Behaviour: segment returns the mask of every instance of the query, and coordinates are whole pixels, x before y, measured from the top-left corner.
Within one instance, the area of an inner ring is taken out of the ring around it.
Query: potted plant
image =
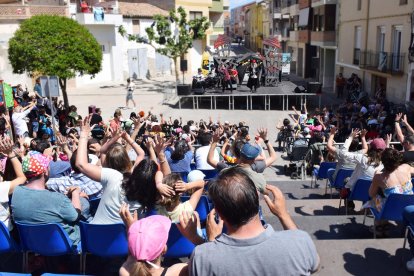
[[[184,56],[193,45],[192,44],[193,40],[205,38],[206,30],[211,26],[206,17],[196,18],[198,19],[187,20],[187,13],[181,6],[176,10],[171,10],[168,16],[158,15],[153,16],[154,21],[151,27],[146,28],[147,38],[137,35],[126,34],[125,30],[121,25],[119,28],[119,33],[123,36],[127,36],[129,40],[133,40],[151,45],[157,52],[172,59],[174,64],[177,88],[177,94],[189,94],[191,90],[191,85],[184,84],[184,73],[183,76],[183,81],[180,85],[178,61],[181,56],[182,65],[187,62],[183,58]]]

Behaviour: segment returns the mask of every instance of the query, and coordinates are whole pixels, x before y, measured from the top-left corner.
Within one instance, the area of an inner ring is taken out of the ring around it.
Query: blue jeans
[[[413,228],[414,224],[414,205],[410,205],[410,206],[405,207],[403,213],[403,218],[404,226],[411,225]],[[409,233],[408,237],[408,241],[410,246],[410,250],[414,257],[414,241],[411,234]]]

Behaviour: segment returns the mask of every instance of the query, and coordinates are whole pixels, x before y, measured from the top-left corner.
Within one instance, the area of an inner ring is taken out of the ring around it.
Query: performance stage
[[[249,88],[243,84],[231,93],[228,89],[223,93],[221,89],[212,90],[208,88],[203,95],[194,94],[194,89],[191,95],[186,95],[178,96],[178,105],[179,109],[183,108],[202,109],[209,109],[213,110],[217,109],[240,110],[289,110],[293,104],[299,109],[306,100],[308,104],[311,102],[313,106],[320,106],[321,98],[321,94],[309,93],[295,93],[294,91],[297,86],[289,81],[283,81],[277,85],[279,86],[271,87],[259,87],[256,92],[251,93]]]

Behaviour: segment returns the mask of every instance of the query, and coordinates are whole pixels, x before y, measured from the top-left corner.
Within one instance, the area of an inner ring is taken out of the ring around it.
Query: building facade
[[[66,1],[60,0],[33,0],[29,2],[25,1],[1,0],[0,3],[0,79],[12,85],[23,84],[30,88],[33,88],[33,80],[25,74],[14,74],[10,63],[8,59],[8,43],[18,29],[22,21],[29,18],[34,15],[45,14],[65,16],[69,16],[69,5]]]
[[[411,102],[414,98],[413,75],[413,64],[409,62],[407,50],[410,46],[412,33],[411,18],[414,7],[413,1],[393,0],[386,1],[376,0],[357,0],[353,1],[340,1],[339,18],[338,51],[336,66],[336,71],[343,73],[345,77],[349,77],[352,73],[358,74],[362,81],[364,91],[372,95],[381,87],[385,89],[387,99],[397,103]]]

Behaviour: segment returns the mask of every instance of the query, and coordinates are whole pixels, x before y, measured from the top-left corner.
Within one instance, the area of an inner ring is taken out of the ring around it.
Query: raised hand
[[[271,194],[272,194],[273,198],[272,200],[268,195],[264,195],[264,198],[270,210],[275,216],[279,217],[279,218],[283,216],[287,213],[286,206],[286,202],[283,194],[280,189],[274,186],[270,185],[266,185],[266,191]]]
[[[400,121],[402,119],[403,115],[403,113],[397,113],[395,119],[395,121]]]
[[[359,136],[361,132],[359,129],[352,129],[351,135],[349,135],[353,138],[355,138]]]
[[[89,114],[91,115],[85,117],[81,124],[81,132],[87,135],[88,137],[91,131],[95,126],[96,125],[91,126],[90,123],[92,116],[92,114]]]
[[[258,130],[258,134],[260,137],[261,138],[264,140],[267,140],[267,135],[268,131],[267,128],[259,128]]]
[[[174,186],[174,190],[177,192],[182,192],[180,193],[187,191],[187,187],[186,183],[180,180],[181,181],[177,181]]]
[[[365,137],[368,131],[365,129],[364,129],[360,131],[360,134],[361,138]]]
[[[213,208],[208,215],[206,226],[208,240],[211,241],[215,240],[215,238],[221,234],[223,230],[223,220],[218,216],[217,215],[216,210]],[[216,222],[216,215],[218,218],[218,222]]]
[[[0,152],[1,152],[6,155],[8,155],[12,153],[13,151],[13,147],[14,145],[9,137],[8,138],[7,136],[0,140]]]
[[[158,156],[162,151],[163,153],[168,145],[160,135],[156,135],[154,138],[154,150]]]
[[[221,137],[219,129],[216,129],[213,134],[212,139],[213,143],[218,143],[220,141],[220,137]]]
[[[333,135],[335,135],[337,132],[337,128],[334,126],[332,126],[330,130],[330,134]]]
[[[119,212],[120,216],[124,223],[127,229],[136,221],[138,220],[138,217],[136,209],[133,214],[132,216],[129,210],[129,205],[125,203],[123,203],[121,207]]]
[[[67,138],[61,135],[57,135],[57,143],[60,147],[64,148],[63,147],[67,145],[68,141]]]

